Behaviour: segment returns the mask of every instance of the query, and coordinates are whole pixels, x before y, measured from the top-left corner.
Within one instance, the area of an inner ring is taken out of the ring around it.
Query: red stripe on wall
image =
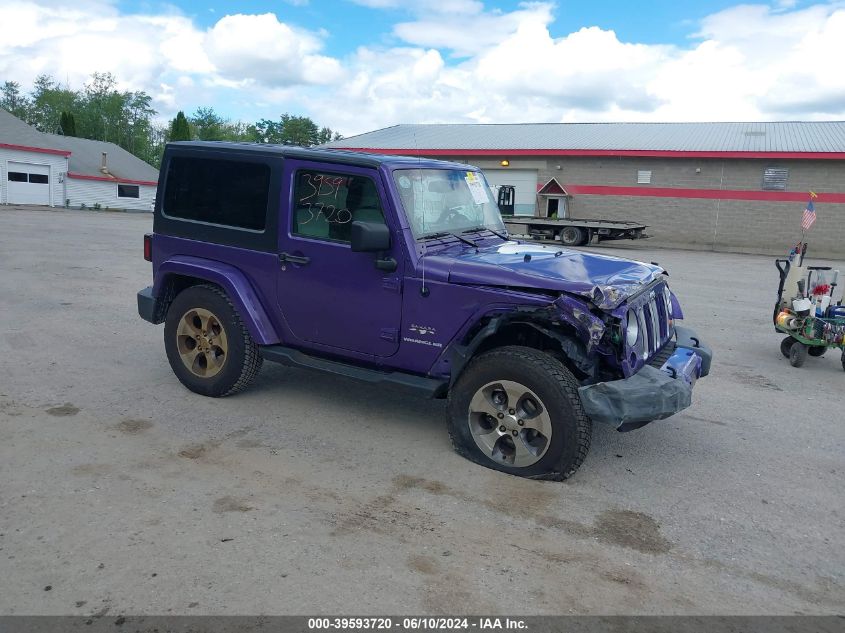
[[[123,179],[112,177],[88,175],[72,172],[68,172],[67,175],[70,178],[88,180],[110,182],[124,184],[142,185],[157,186],[157,182],[153,181]]]
[[[0,149],[11,149],[31,152],[42,153],[66,156],[70,156],[72,152],[63,150],[40,148],[20,145],[12,144],[0,143]]]
[[[771,191],[670,188],[622,186],[587,185],[573,185],[567,184],[563,186],[571,195],[604,195],[650,197],[685,198],[736,200],[768,201],[773,202],[807,202],[809,198],[808,192],[791,192]],[[845,193],[818,193],[817,203],[845,203]]]
[[[845,160],[845,152],[761,152],[739,151],[680,151],[658,150],[594,150],[572,149],[413,149],[361,148],[337,148],[349,151],[395,155],[429,156],[434,157],[494,156],[502,159],[517,156],[593,156],[626,157],[685,158],[718,159],[786,159],[809,160]]]

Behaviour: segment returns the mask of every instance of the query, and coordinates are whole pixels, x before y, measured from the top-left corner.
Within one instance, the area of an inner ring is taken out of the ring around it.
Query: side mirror
[[[383,223],[379,223],[360,221],[354,221],[351,225],[351,250],[354,252],[372,252],[385,251],[389,249],[391,242],[389,228]]]

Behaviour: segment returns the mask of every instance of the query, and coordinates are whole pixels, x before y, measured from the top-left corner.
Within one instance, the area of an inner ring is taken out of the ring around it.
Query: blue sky
[[[208,105],[230,119],[246,121],[277,117],[284,112],[308,116],[347,135],[400,123],[453,122],[658,121],[845,119],[845,76],[839,67],[845,56],[845,1],[777,0],[744,3],[719,0],[690,3],[656,0],[650,3],[452,0],[282,0],[135,2],[120,0],[19,0],[0,4],[0,24],[8,25],[0,42],[0,80],[14,80],[29,88],[35,76],[44,72],[79,88],[93,72],[113,72],[123,88],[148,92],[162,120]]]
[[[275,13],[281,20],[313,30],[326,29],[330,34],[326,47],[326,53],[341,56],[351,53],[358,45],[376,42],[389,44],[397,40],[391,36],[391,28],[395,22],[407,20],[411,12],[402,7],[381,9],[364,6],[348,0],[312,0],[301,5],[295,2],[251,0],[234,4],[215,0],[204,2],[178,0],[170,3],[158,3],[122,1],[118,4],[125,13],[142,13],[150,10],[162,12],[172,5],[194,17],[197,23],[209,28],[222,16],[228,13]],[[684,45],[696,30],[698,21],[708,15],[738,4],[729,0],[713,0],[691,3],[668,0],[651,0],[647,5],[632,1],[607,0],[595,2],[558,2],[555,12],[556,19],[551,30],[552,36],[561,37],[584,26],[596,26],[608,30],[614,30],[623,40],[654,44],[665,43]],[[518,8],[521,2],[484,2],[487,9],[508,12]]]

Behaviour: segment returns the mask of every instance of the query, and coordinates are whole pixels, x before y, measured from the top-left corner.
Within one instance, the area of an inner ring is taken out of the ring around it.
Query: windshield
[[[407,169],[394,171],[394,179],[415,238],[420,238],[440,233],[459,233],[470,230],[487,228],[504,233],[505,228],[494,197],[482,172],[447,169]]]

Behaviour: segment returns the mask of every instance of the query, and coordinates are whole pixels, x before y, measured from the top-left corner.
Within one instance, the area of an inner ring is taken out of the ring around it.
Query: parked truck
[[[643,232],[648,226],[637,222],[596,219],[583,219],[542,217],[537,210],[534,216],[514,216],[514,187],[510,185],[503,185],[498,188],[498,205],[507,229],[515,234],[528,236],[534,239],[558,240],[566,246],[582,246],[587,244],[594,238],[598,241],[626,239],[640,239],[650,237]]]

